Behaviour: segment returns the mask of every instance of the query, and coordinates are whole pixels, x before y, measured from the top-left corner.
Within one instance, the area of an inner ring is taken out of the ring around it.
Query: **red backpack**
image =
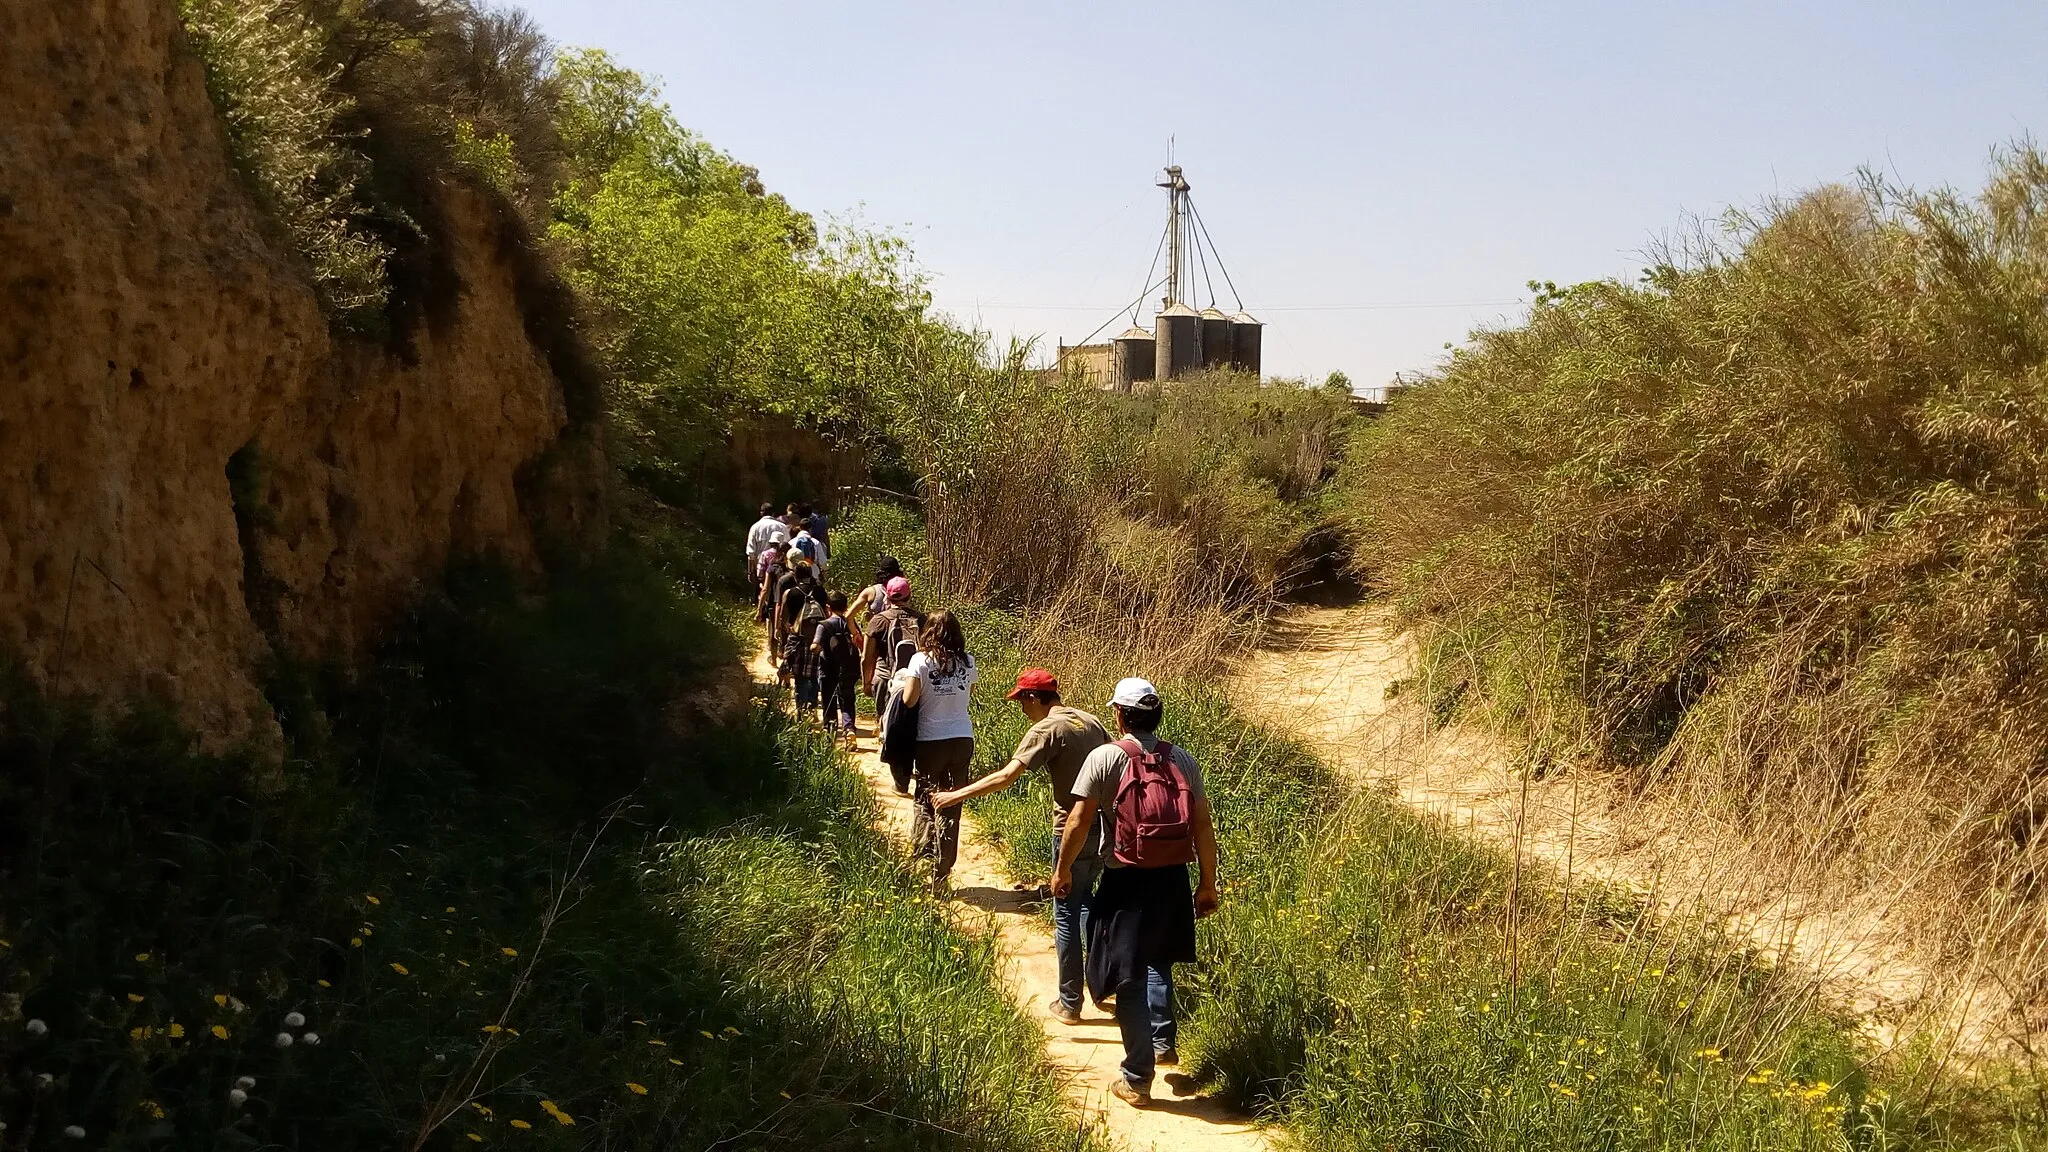
[[[1114,858],[1124,865],[1138,867],[1161,867],[1188,864],[1196,858],[1188,781],[1173,757],[1173,746],[1160,740],[1149,754],[1133,737],[1116,742],[1128,759],[1116,793],[1113,847]]]

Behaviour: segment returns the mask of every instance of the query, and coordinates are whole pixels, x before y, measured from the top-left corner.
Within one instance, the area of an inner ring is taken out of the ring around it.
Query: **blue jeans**
[[[1076,860],[1071,870],[1072,888],[1068,897],[1053,899],[1053,921],[1058,983],[1058,999],[1066,1008],[1078,1012],[1082,1006],[1084,981],[1084,950],[1094,889],[1103,867],[1099,857],[1084,857]],[[1060,835],[1054,831],[1054,855],[1058,856]]]
[[[1127,1082],[1141,1091],[1149,1091],[1155,1070],[1155,1054],[1176,1047],[1177,1027],[1173,1013],[1173,989],[1171,965],[1147,968],[1143,989],[1135,979],[1117,989],[1115,1012],[1125,1053],[1120,1069]]]

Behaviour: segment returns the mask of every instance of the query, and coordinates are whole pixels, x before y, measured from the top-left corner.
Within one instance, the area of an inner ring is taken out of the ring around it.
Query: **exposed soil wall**
[[[533,565],[532,474],[568,422],[561,388],[521,318],[521,279],[504,223],[476,194],[452,187],[438,192],[460,295],[451,314],[415,333],[408,356],[333,340],[306,281],[273,242],[228,160],[198,62],[184,49],[173,0],[13,0],[0,14],[0,288],[0,648],[16,651],[43,680],[112,695],[158,695],[217,740],[263,732],[271,723],[254,679],[273,638],[309,654],[349,656],[362,650],[401,601],[458,553],[493,552]]]

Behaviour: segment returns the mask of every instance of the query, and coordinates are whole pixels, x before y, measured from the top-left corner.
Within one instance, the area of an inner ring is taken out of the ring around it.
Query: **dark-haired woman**
[[[899,561],[893,556],[883,555],[879,559],[873,574],[873,583],[862,590],[851,601],[848,616],[857,630],[864,627],[867,620],[888,606],[886,587],[890,580],[902,576],[903,572]]]
[[[933,890],[943,892],[957,853],[961,817],[958,806],[936,812],[930,798],[935,793],[965,786],[975,743],[968,698],[979,674],[956,616],[945,609],[930,614],[919,636],[918,651],[906,667],[910,678],[903,695],[905,703],[919,708],[914,771],[915,787],[913,839],[921,853],[933,859]]]

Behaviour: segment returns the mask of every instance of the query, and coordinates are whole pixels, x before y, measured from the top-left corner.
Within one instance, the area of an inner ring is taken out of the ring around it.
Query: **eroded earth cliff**
[[[344,659],[363,650],[408,596],[458,554],[493,553],[534,564],[534,471],[570,422],[562,387],[528,331],[514,225],[484,194],[453,185],[435,189],[451,304],[398,341],[374,345],[332,337],[311,288],[277,243],[229,162],[200,66],[183,45],[174,0],[11,0],[0,12],[0,360],[0,651],[65,689],[165,698],[216,740],[262,733],[272,724],[256,683],[273,645]]]

